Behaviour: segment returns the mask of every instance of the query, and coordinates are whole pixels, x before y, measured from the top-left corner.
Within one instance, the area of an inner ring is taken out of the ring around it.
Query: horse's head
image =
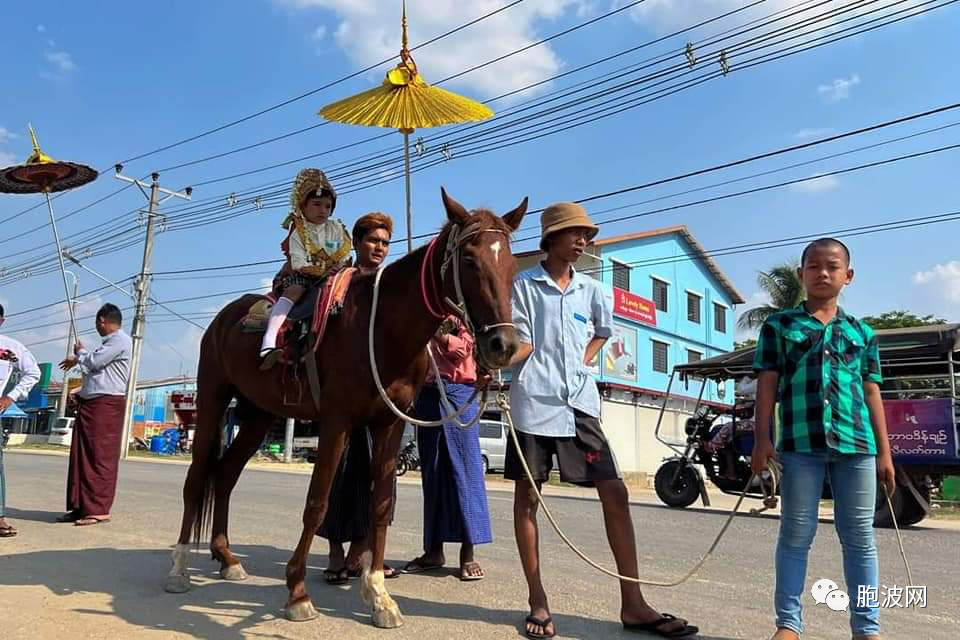
[[[510,237],[519,227],[527,208],[527,197],[518,207],[501,217],[488,210],[481,209],[470,212],[441,189],[442,198],[449,221],[447,238],[453,240],[449,258],[453,264],[447,271],[444,286],[446,296],[464,306],[476,338],[479,365],[491,370],[507,365],[520,345],[512,321],[511,295],[516,266],[516,261],[511,251]]]

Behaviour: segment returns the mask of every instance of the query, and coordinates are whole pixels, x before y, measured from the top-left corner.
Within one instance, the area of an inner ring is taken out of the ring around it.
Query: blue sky
[[[246,2],[171,3],[161,9],[133,4],[123,12],[99,3],[9,7],[0,31],[0,55],[7,62],[0,111],[0,164],[22,161],[29,151],[26,123],[32,121],[48,154],[102,168],[228,122],[308,91],[394,54],[399,46],[399,3],[368,0],[253,0]],[[538,140],[470,157],[455,143],[450,159],[413,176],[414,233],[431,233],[441,225],[440,185],[466,204],[505,211],[529,194],[532,208],[627,187],[946,105],[960,97],[953,64],[960,53],[960,7],[953,5],[859,36],[750,69],[738,69],[735,57],[731,74],[608,118]],[[613,234],[683,223],[710,249],[957,210],[958,150],[706,205],[604,225],[602,234]],[[900,308],[959,320],[960,260],[956,247],[956,221],[849,239],[858,274],[843,303],[861,315]],[[488,99],[745,5],[745,0],[650,0],[628,10],[443,85],[477,99]],[[157,272],[278,258],[283,207],[238,214],[251,207],[226,208],[226,195],[290,179],[304,165],[326,168],[377,151],[401,158],[397,135],[318,158],[195,188],[195,201],[210,199],[216,223],[158,235],[155,256]],[[589,203],[601,220],[960,142],[960,126],[724,187],[605,213],[599,212],[959,122],[960,109],[889,129],[680,182]],[[602,14],[614,6],[605,0],[529,0],[414,53],[427,80],[439,80]],[[385,66],[229,129],[125,165],[126,175],[146,174],[317,124],[320,106],[380,83]],[[378,135],[381,131],[330,124],[225,158],[160,173],[163,186],[179,188],[321,152]],[[776,26],[850,5],[851,0],[817,3],[795,0],[768,0],[747,11],[492,105],[499,112],[652,56],[673,52],[669,65],[684,61],[680,50],[687,41],[697,41],[798,4],[810,9]],[[194,372],[199,331],[159,310],[148,330],[142,375],[150,377]],[[419,43],[506,4],[502,1],[410,1],[411,43]],[[7,221],[0,245],[0,268],[54,255],[49,227],[26,233],[46,221],[44,208]],[[185,279],[157,278],[151,291],[162,301],[243,289],[259,290],[269,266]],[[144,199],[129,189],[62,221],[63,236],[88,231],[101,240],[134,218]],[[360,214],[377,209],[403,219],[403,183],[378,170],[368,175],[367,188],[342,196],[336,212],[349,226]],[[51,308],[8,319],[4,332],[33,345],[40,359],[62,358],[65,330],[63,310]],[[0,299],[9,315],[63,298],[58,272],[0,285]],[[730,278],[756,304],[756,271],[797,256],[797,247],[718,257]],[[139,270],[142,244],[88,259],[88,266],[118,281]],[[56,199],[57,214],[64,216],[124,186],[107,171],[95,183]],[[123,294],[104,292],[81,303],[81,329],[92,327],[92,313],[105,299],[129,307]],[[173,304],[181,314],[213,313],[230,295]],[[0,221],[40,202],[36,197],[0,196]],[[92,276],[79,272],[81,293],[100,286]],[[184,204],[172,200],[164,206],[173,217]],[[860,11],[890,6],[896,0],[879,0]],[[910,0],[875,16],[919,4]],[[837,19],[816,24],[838,30]]]

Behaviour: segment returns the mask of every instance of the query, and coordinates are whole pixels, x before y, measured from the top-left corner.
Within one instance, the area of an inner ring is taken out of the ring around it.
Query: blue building
[[[600,281],[614,308],[614,334],[591,366],[603,396],[604,427],[624,470],[653,472],[668,450],[654,440],[653,432],[673,366],[733,350],[735,331],[735,307],[745,299],[685,226],[671,227],[594,240],[575,267]],[[701,392],[699,384],[680,385],[675,382],[661,429],[666,435],[682,440],[682,425]],[[732,404],[734,386],[708,383],[702,399],[719,404]],[[529,269],[544,257],[539,251],[517,255],[521,270]]]

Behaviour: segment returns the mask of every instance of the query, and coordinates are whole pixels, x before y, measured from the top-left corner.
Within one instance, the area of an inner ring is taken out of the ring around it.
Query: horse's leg
[[[378,628],[395,628],[403,625],[403,616],[398,606],[386,590],[383,569],[387,528],[393,506],[393,488],[395,480],[396,459],[405,426],[389,412],[370,427],[373,437],[373,449],[371,473],[374,483],[373,496],[371,502],[371,527],[367,544],[367,550],[361,557],[363,572],[361,583],[361,596],[364,602],[371,607],[373,623]]]
[[[215,560],[219,560],[221,564],[220,574],[223,579],[237,581],[246,579],[247,575],[238,559],[231,552],[227,533],[230,495],[245,465],[258,449],[274,419],[273,415],[247,405],[243,413],[242,428],[218,464],[215,479],[215,503],[211,536],[211,552]]]
[[[348,427],[328,420],[320,431],[316,458],[303,514],[303,531],[298,544],[286,567],[286,581],[290,596],[285,606],[286,617],[293,621],[307,621],[319,616],[305,588],[306,564],[311,545],[317,531],[326,513],[331,484],[345,447]]]
[[[172,554],[173,565],[165,581],[164,590],[171,593],[183,593],[189,591],[190,583],[187,571],[191,530],[199,534],[200,524],[197,520],[202,518],[209,500],[210,478],[220,453],[224,414],[232,397],[231,386],[212,367],[203,367],[205,359],[201,358],[201,373],[198,377],[197,404],[197,422],[192,451],[192,459],[183,488],[184,509],[180,533]]]

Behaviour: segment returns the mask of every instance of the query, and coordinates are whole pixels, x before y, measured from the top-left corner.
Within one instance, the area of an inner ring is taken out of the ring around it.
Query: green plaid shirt
[[[790,452],[813,452],[831,450],[848,454],[876,454],[876,443],[868,408],[865,401],[864,382],[882,383],[877,339],[870,326],[840,310],[834,319],[826,325],[807,312],[802,304],[795,308],[771,315],[761,329],[753,367],[755,371],[775,371],[780,375],[778,392],[780,431],[777,446],[778,450]]]

